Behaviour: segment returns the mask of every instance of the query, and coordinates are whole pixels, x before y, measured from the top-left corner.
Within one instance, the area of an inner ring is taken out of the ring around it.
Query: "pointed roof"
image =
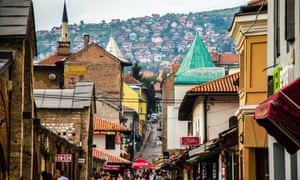
[[[64,0],[64,4],[63,13],[62,22],[68,22],[68,19],[66,6],[66,2]]]
[[[116,42],[113,38],[114,37],[110,37],[109,41],[106,47],[106,51],[107,51],[116,57],[121,61],[125,63],[130,63],[131,66],[131,63],[127,60],[125,58],[119,48],[119,47]]]
[[[177,72],[178,74],[185,71],[198,68],[205,67],[215,67],[215,65],[208,51],[205,46],[205,45],[197,34],[196,34],[195,38],[188,52],[184,58],[182,62],[178,71]]]
[[[209,53],[204,44],[198,35],[197,33],[195,37],[195,38],[188,52],[184,58],[178,70],[175,75],[176,77],[175,84],[198,84],[202,83],[222,77],[225,75],[225,69],[223,68],[216,67]]]

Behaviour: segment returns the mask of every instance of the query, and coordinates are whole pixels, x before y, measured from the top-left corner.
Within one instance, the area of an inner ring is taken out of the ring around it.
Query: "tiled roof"
[[[131,75],[128,75],[123,78],[123,79],[126,84],[141,84],[141,82],[136,79]]]
[[[105,120],[99,117],[94,117],[94,131],[131,131],[131,129],[126,127],[119,124],[114,123],[107,120]]]
[[[145,77],[154,77],[155,76],[153,72],[149,71],[145,71],[141,72],[142,76]]]
[[[222,78],[211,81],[207,83],[196,86],[189,90],[188,93],[194,93],[203,92],[207,93],[226,92],[224,93],[237,92],[239,89],[240,88],[236,85],[234,85],[235,83],[239,78],[239,72],[235,73],[225,76]]]
[[[220,58],[220,62],[218,63],[239,63],[239,55],[235,54],[228,53],[224,54],[221,54]]]
[[[93,157],[100,158],[98,159],[107,158],[107,163],[129,163],[127,164],[131,163],[130,161],[121,157],[117,156],[105,151],[98,148],[93,148]]]
[[[228,53],[222,54],[214,53],[210,53],[211,56],[213,60],[216,64],[226,64],[235,63],[239,63],[239,55],[237,54]]]
[[[45,59],[37,62],[36,61],[35,65],[51,65],[55,66],[55,63],[61,61],[63,61],[69,56],[63,55],[54,54]]]

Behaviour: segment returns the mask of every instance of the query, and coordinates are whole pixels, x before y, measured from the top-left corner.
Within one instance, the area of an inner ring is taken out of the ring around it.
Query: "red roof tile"
[[[226,76],[222,78],[211,81],[207,83],[202,84],[194,87],[187,92],[190,93],[197,93],[201,92],[212,93],[223,93],[221,92],[228,93],[233,93],[238,91],[239,90],[239,86],[233,84],[235,84],[234,82],[238,80],[239,76],[239,72],[238,72]]]
[[[35,65],[55,65],[55,63],[61,61],[65,60],[68,56],[69,55],[62,55],[54,54],[45,59],[37,62],[36,61]]]
[[[227,53],[225,54],[221,54],[220,59],[220,63],[239,63],[239,55],[235,54]]]
[[[224,64],[235,63],[239,63],[239,55],[237,54],[228,53],[220,54],[214,53],[210,53],[211,56],[213,60],[216,64]]]
[[[153,72],[149,71],[145,71],[141,72],[142,76],[145,77],[154,77],[155,76]]]
[[[128,160],[123,158],[110,153],[106,151],[102,150],[98,148],[93,148],[93,157],[99,158],[100,159],[104,157],[107,157],[107,162],[110,163],[132,163]]]
[[[111,122],[107,120],[102,119],[99,117],[95,117],[94,120],[94,131],[131,131],[131,129],[116,123]]]
[[[128,75],[124,77],[123,80],[126,84],[141,84],[141,82],[136,79],[131,75]]]

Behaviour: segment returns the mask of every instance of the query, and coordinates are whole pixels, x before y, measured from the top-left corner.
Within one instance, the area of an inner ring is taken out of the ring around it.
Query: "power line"
[[[164,98],[166,99],[150,100],[139,100],[135,98],[119,98],[103,97],[99,96],[101,97],[94,96],[97,101],[116,102],[138,103],[142,102],[151,103],[178,103],[183,102],[183,99],[178,99],[180,98],[175,99],[171,98],[170,99]],[[35,94],[34,97],[38,99],[47,99],[52,100],[50,99],[59,100],[65,100],[84,101],[90,101],[94,98],[93,97],[85,96],[64,96],[54,95],[46,94],[48,95],[42,94]],[[209,102],[218,103],[232,103],[239,102],[236,100],[212,100]],[[204,102],[201,100],[197,100],[193,102]]]

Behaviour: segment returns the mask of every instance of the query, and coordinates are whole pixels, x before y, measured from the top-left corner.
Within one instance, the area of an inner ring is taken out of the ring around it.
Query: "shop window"
[[[273,166],[274,172],[274,180],[281,180],[285,179],[285,159],[284,157],[285,155],[283,146],[277,143],[274,143],[273,145],[274,155],[273,160],[274,158],[274,168]]]
[[[278,12],[281,12],[279,11],[280,9],[279,4],[279,0],[274,0],[274,9],[273,13],[274,19],[274,31],[275,47],[275,55],[280,56],[280,17]]]
[[[297,163],[297,153],[296,153],[292,155],[291,156],[291,180],[297,180],[297,168],[298,170]]]
[[[285,20],[285,35],[286,35],[285,39],[288,41],[294,41],[295,37],[295,0],[286,0]]]
[[[108,149],[115,149],[115,135],[106,135],[106,144],[105,148]]]

